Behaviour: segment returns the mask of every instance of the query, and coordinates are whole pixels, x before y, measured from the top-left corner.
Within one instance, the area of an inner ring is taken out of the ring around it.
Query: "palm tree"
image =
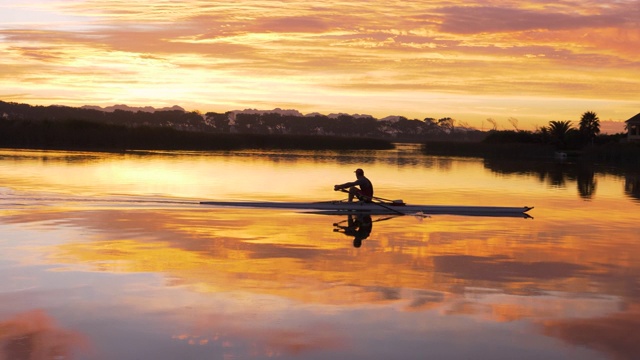
[[[579,125],[579,130],[585,139],[590,140],[592,144],[595,136],[600,133],[600,123],[599,118],[596,113],[591,111],[586,111],[588,112],[583,113]]]
[[[566,137],[569,132],[572,128],[571,121],[550,121],[548,129],[552,139],[556,142],[559,148],[563,148],[565,144]]]

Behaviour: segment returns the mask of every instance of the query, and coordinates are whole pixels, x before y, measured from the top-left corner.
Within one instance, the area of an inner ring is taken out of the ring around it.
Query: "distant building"
[[[633,141],[640,141],[640,113],[625,121],[627,129],[628,139],[628,140]]]

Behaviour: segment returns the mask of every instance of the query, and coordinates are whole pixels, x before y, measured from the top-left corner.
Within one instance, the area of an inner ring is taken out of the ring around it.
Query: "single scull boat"
[[[345,214],[357,212],[364,212],[374,214],[407,214],[407,215],[419,213],[428,214],[442,214],[459,215],[482,216],[501,216],[530,217],[525,213],[532,209],[532,207],[475,206],[443,205],[409,205],[402,202],[395,201],[389,202],[350,202],[342,200],[336,200],[332,201],[312,202],[273,202],[239,201],[235,202],[229,201],[203,201],[199,203],[203,205],[230,207],[270,208],[285,209],[293,209],[318,211]]]

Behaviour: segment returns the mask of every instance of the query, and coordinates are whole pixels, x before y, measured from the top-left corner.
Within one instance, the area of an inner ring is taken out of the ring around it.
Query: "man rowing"
[[[367,202],[372,202],[374,190],[371,181],[364,176],[364,172],[362,169],[358,168],[355,173],[357,180],[334,186],[334,191],[336,191],[344,189],[349,188],[348,193],[348,201],[352,202],[354,198]]]

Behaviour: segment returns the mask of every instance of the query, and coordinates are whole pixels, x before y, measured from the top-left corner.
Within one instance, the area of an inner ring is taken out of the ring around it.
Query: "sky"
[[[107,106],[118,104],[161,107],[178,105],[190,111],[215,112],[248,109],[295,109],[303,113],[333,113],[366,114],[379,118],[395,115],[415,119],[452,117],[457,124],[485,129],[534,130],[556,120],[569,120],[577,125],[583,112],[592,111],[599,116],[604,133],[623,131],[623,122],[640,112],[640,0],[581,0],[369,1],[165,0],[107,1],[85,0],[0,0],[0,100],[38,105]]]

